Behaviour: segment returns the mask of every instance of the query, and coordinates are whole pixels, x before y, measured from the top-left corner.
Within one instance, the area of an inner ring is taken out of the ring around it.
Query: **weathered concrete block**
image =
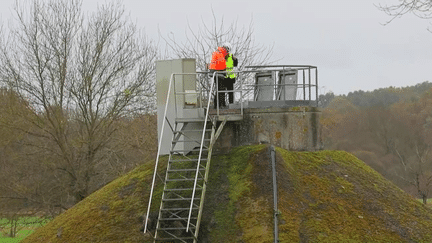
[[[321,130],[319,121],[321,112],[317,107],[288,107],[282,108],[274,107],[272,108],[252,108],[244,110],[244,119],[240,121],[227,122],[221,135],[215,145],[215,151],[223,152],[224,151],[228,152],[230,148],[237,146],[255,144],[271,144],[288,150],[297,151],[315,151],[321,149]]]

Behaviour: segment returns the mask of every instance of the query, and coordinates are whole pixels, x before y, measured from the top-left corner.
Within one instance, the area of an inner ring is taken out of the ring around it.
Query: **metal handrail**
[[[159,143],[158,148],[158,152],[157,154],[155,168],[152,181],[152,186],[151,188],[149,202],[147,211],[146,216],[144,231],[144,233],[146,233],[148,221],[152,199],[152,197],[154,189],[154,185],[157,172],[157,170],[159,159],[163,136],[164,129],[166,121],[165,116],[166,118],[167,113],[170,95],[172,82],[173,82],[174,74],[171,74],[170,82],[168,88],[166,103],[165,105],[164,118],[162,123],[160,140]]]
[[[191,198],[191,203],[189,212],[187,225],[186,230],[186,232],[189,232],[189,228],[191,217],[193,205],[194,198],[196,190],[197,183],[199,172],[199,168],[201,160],[202,155],[203,143],[204,145],[205,132],[207,124],[209,112],[210,103],[211,99],[208,99],[206,114],[204,121],[204,125],[202,135],[200,147],[199,155],[197,163],[196,175],[195,176],[194,186]],[[214,78],[217,72],[214,72],[213,75],[212,80],[213,80],[212,84],[210,88],[210,94],[211,94],[215,85],[214,80]]]

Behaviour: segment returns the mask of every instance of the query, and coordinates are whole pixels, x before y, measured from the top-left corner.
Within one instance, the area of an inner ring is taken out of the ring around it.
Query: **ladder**
[[[171,148],[165,177],[164,186],[154,238],[154,242],[165,242],[169,241],[186,242],[197,242],[207,183],[212,149],[214,143],[222,130],[226,120],[221,123],[216,132],[216,118],[207,122],[203,119],[185,119],[176,119]],[[203,125],[203,133],[202,140],[200,141],[187,136],[188,133],[201,132],[200,130],[187,130],[187,124],[196,123]],[[177,145],[185,144],[190,143],[197,145],[192,151],[179,149]]]

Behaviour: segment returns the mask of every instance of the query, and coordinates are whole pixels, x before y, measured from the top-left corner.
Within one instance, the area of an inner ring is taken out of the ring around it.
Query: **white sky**
[[[211,7],[219,20],[223,17],[226,24],[238,18],[239,26],[248,25],[253,17],[256,43],[268,45],[274,44],[274,59],[284,58],[277,64],[312,65],[318,66],[320,93],[332,91],[336,94],[344,94],[357,90],[371,90],[391,86],[401,87],[432,80],[432,34],[426,29],[432,21],[420,19],[410,14],[397,19],[386,26],[381,25],[391,18],[376,8],[373,4],[386,3],[398,3],[398,0],[262,0],[237,1],[180,0],[123,0],[125,7],[139,27],[143,29],[149,38],[158,41],[158,26],[163,35],[173,32],[177,40],[181,40],[187,26],[187,20],[195,27],[203,20],[210,25],[212,20]],[[10,18],[13,0],[0,0],[0,13],[4,24]],[[106,0],[84,0],[83,7],[85,11],[94,11],[98,3],[103,4]]]

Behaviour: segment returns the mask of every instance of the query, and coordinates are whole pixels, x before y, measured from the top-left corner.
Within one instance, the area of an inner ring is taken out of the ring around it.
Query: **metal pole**
[[[278,213],[279,215],[278,206],[277,187],[276,173],[275,156],[275,149],[273,145],[271,146],[270,147],[270,151],[272,168],[273,180],[273,189],[274,209],[274,241],[275,243],[279,242],[278,237]]]
[[[216,78],[216,88],[215,86],[216,93],[215,91],[216,96],[216,100],[217,116],[219,116],[219,94],[220,96],[219,92],[219,88],[218,90],[219,86],[218,84],[219,82],[217,72],[217,71],[215,72]]]
[[[308,72],[308,74],[309,78],[308,76],[309,86],[309,105],[311,101],[311,70],[309,67]]]
[[[306,100],[306,96],[305,83],[305,70],[304,69],[302,70],[303,74],[303,88],[304,100]]]
[[[178,117],[177,99],[177,95],[176,86],[175,80],[176,76],[175,75],[177,74],[173,74],[173,85],[174,83],[173,89],[174,87],[173,92],[174,90],[173,94],[175,110],[175,117]],[[182,75],[182,82],[184,78],[183,77]]]
[[[319,100],[318,87],[318,72],[317,68],[315,68],[316,76],[315,74],[316,78],[315,76],[316,86],[316,106],[317,108],[319,104]]]

